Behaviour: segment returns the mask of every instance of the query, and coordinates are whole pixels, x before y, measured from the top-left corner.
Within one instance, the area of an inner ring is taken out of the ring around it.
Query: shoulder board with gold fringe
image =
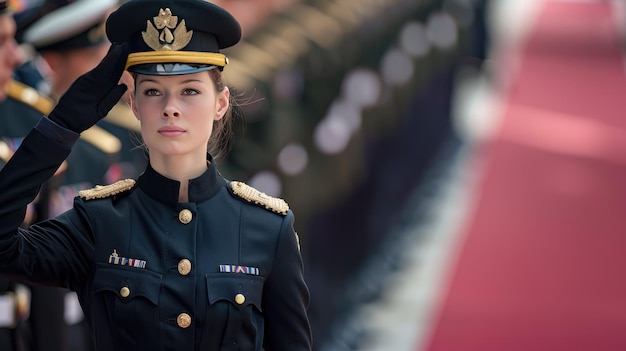
[[[52,110],[54,106],[54,101],[50,98],[44,95],[35,89],[23,83],[13,80],[9,83],[7,92],[10,97],[32,107],[32,108],[45,115],[49,114]]]
[[[98,185],[93,188],[79,191],[78,196],[85,200],[101,199],[113,196],[124,192],[132,189],[135,185],[136,181],[132,179],[126,179],[115,182],[109,185],[101,186],[103,185]]]
[[[115,105],[104,119],[104,121],[108,122],[115,125],[125,128],[132,131],[139,132],[140,130],[140,124],[138,120],[133,113],[131,108],[127,103],[120,101]]]
[[[33,108],[44,115],[48,115],[52,110],[55,104],[52,99],[42,94],[35,89],[23,83],[13,80],[9,83],[8,90],[8,95],[14,99],[19,101]],[[93,126],[81,134],[80,138],[107,154],[116,154],[122,149],[121,141],[114,135],[97,126]]]
[[[122,149],[122,144],[119,138],[105,130],[96,125],[94,125],[80,134],[80,138],[94,146],[103,152],[107,154],[112,155],[117,154]]]
[[[286,215],[289,209],[288,204],[282,199],[272,197],[242,182],[232,181],[230,186],[234,194],[248,202],[258,205],[277,214]]]

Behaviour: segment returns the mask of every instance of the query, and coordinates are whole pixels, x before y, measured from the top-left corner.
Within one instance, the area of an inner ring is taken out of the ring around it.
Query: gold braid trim
[[[79,191],[78,196],[85,200],[102,199],[127,191],[133,188],[136,182],[135,180],[131,179],[124,179],[112,184],[106,186],[98,185],[93,188]]]
[[[91,144],[106,154],[113,155],[121,152],[122,144],[119,138],[100,127],[95,125],[81,133],[80,138],[85,141]]]
[[[42,114],[46,115],[50,113],[54,106],[54,101],[48,97],[42,94],[35,89],[23,83],[13,80],[8,84],[8,95],[16,100],[20,101],[30,106]]]
[[[209,64],[223,67],[228,64],[228,59],[224,54],[216,53],[181,51],[151,51],[149,52],[138,52],[129,54],[126,64],[125,69],[135,65],[146,64],[171,63]]]
[[[133,113],[130,107],[127,103],[120,101],[115,105],[104,119],[107,122],[127,129],[136,132],[140,132],[140,124],[138,120]]]
[[[229,183],[234,194],[247,201],[261,206],[277,214],[286,215],[289,209],[288,204],[282,199],[272,197],[242,182],[235,182],[237,181]]]

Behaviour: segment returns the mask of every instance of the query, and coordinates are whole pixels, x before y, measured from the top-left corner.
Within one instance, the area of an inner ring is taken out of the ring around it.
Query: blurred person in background
[[[25,64],[17,70],[24,76],[39,76],[45,78],[45,83],[31,84],[32,86],[47,89],[54,100],[58,100],[68,87],[77,77],[91,69],[103,58],[110,45],[104,33],[104,19],[123,1],[113,0],[80,0],[76,1],[64,0],[47,0],[34,11],[24,17],[21,39],[34,48],[35,52],[29,63],[38,62],[34,64]],[[128,105],[127,95],[112,110],[107,117],[98,123],[97,127],[90,129],[88,135],[83,135],[82,139],[109,155],[114,157],[106,169],[105,182],[109,183],[124,178],[137,176],[147,162],[144,152],[137,147],[139,125]],[[97,171],[90,167],[83,167],[83,174],[74,178],[100,179],[103,163],[93,165]],[[67,196],[62,204],[61,211],[71,205],[71,196]],[[123,79],[132,87],[132,77],[126,72]],[[37,70],[39,74],[32,74],[32,70]]]
[[[17,292],[19,291],[18,287],[15,282],[4,278],[0,278],[0,344],[3,350],[12,351],[24,350],[23,320],[25,317],[24,310],[20,308]],[[4,124],[9,96],[8,90],[12,80],[13,70],[22,62],[22,57],[14,37],[16,29],[16,25],[10,12],[6,0],[0,0],[0,110]],[[11,156],[8,143],[7,143],[0,133],[0,167],[1,169]]]
[[[39,104],[36,113],[28,118],[15,114],[2,125],[2,135],[8,135],[16,139],[15,147],[34,126],[41,117],[50,113],[54,104],[65,91],[76,77],[94,67],[104,55],[109,45],[104,34],[104,21],[107,15],[117,4],[115,0],[82,0],[76,1],[51,0],[43,2],[36,2],[15,15],[19,31],[17,36],[23,47],[35,49],[26,51],[29,55],[27,61],[18,68],[16,78],[24,81],[13,83],[28,91],[28,85],[51,95],[50,102],[45,105]],[[69,156],[64,170],[47,182],[39,196],[38,209],[36,220],[42,220],[59,214],[71,208],[73,199],[78,191],[106,182],[111,178],[117,180],[121,175],[120,167],[116,161],[121,142],[117,137],[98,127],[94,127],[82,136]],[[92,343],[75,293],[62,289],[35,286],[31,288],[31,312],[28,322],[31,332],[31,349],[36,350],[91,350]]]
[[[134,0],[122,6],[109,17],[106,33],[115,44],[99,65],[73,83],[47,118],[41,119],[0,174],[0,185],[11,190],[0,194],[1,270],[25,280],[70,288],[78,292],[82,306],[93,332],[98,349],[182,349],[311,350],[311,336],[306,309],[309,300],[296,233],[293,228],[294,216],[285,201],[270,197],[241,182],[229,182],[220,175],[211,153],[217,154],[229,130],[231,104],[229,89],[221,83],[221,72],[229,60],[219,51],[237,43],[242,35],[239,24],[229,13],[211,3],[200,0]],[[142,136],[148,150],[150,163],[138,180],[126,179],[110,185],[80,191],[73,208],[57,217],[20,229],[17,220],[41,183],[45,181],[68,154],[79,135],[105,116],[123,95],[127,87],[118,84],[125,66],[135,75],[135,90],[132,101],[133,111],[141,123]]]
[[[16,25],[8,9],[7,0],[0,0],[0,41],[2,52],[0,64],[1,64],[0,79],[0,85],[3,87],[0,90],[0,100],[3,101],[7,98],[7,91],[9,83],[12,79],[13,71],[22,61],[22,57],[14,37],[16,30]]]

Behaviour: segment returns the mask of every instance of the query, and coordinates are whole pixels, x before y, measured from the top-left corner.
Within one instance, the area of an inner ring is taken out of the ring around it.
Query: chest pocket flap
[[[211,305],[219,301],[227,301],[231,303],[240,310],[245,308],[250,305],[254,305],[259,311],[262,311],[261,307],[263,284],[263,277],[243,274],[229,273],[218,273],[214,274],[208,274],[206,280],[207,284],[208,298]]]
[[[94,293],[106,291],[114,293],[122,302],[130,301],[135,298],[140,296],[147,299],[155,305],[158,303],[162,277],[160,274],[144,269],[130,269],[105,267],[99,266],[95,273],[93,287]]]

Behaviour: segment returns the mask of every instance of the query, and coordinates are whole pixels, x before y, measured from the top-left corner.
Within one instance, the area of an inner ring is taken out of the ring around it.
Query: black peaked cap
[[[147,22],[152,22],[154,17],[158,16],[160,10],[170,9],[172,16],[177,16],[179,25],[184,19],[187,31],[193,31],[193,36],[189,44],[182,48],[181,51],[209,52],[218,52],[222,49],[235,45],[241,38],[241,28],[238,22],[230,13],[218,6],[203,0],[131,0],[121,6],[108,17],[106,24],[106,30],[107,36],[111,42],[129,42],[131,52],[153,51],[144,41],[142,37],[142,32],[146,31]]]

